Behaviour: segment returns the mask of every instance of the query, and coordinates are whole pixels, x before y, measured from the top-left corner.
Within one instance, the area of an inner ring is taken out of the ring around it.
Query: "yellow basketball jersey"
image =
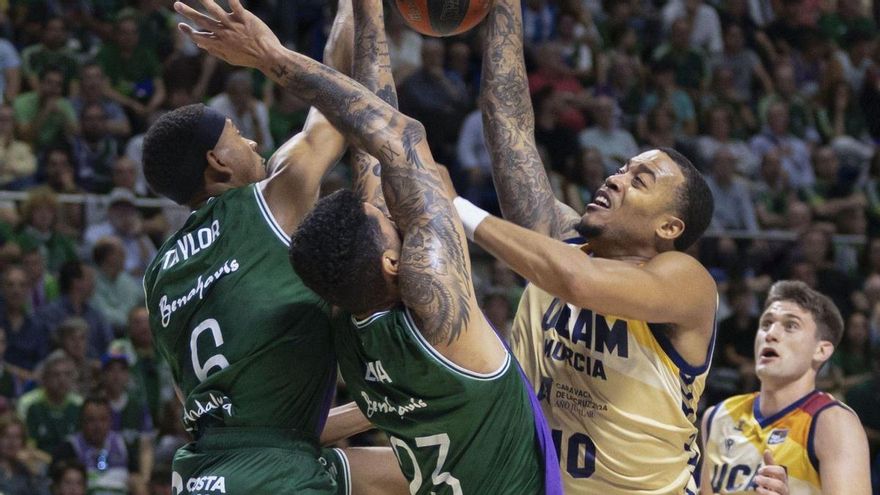
[[[703,390],[708,363],[698,368],[690,366],[677,354],[663,331],[663,326],[598,314],[563,302],[531,284],[524,292],[514,323],[511,340],[514,353],[535,389],[552,432],[559,456],[566,495],[694,494],[697,490],[693,474],[699,458],[695,410]]]
[[[731,397],[715,407],[707,421],[705,462],[709,463],[708,474],[712,477],[701,482],[711,484],[714,493],[727,495],[754,493],[755,487],[753,479],[757,471],[763,464],[763,451],[770,449],[776,463],[785,466],[789,477],[790,493],[794,495],[809,495],[822,493],[817,460],[813,449],[814,419],[824,409],[834,406],[844,406],[827,393],[814,391],[772,416],[764,419],[759,410],[759,393]]]

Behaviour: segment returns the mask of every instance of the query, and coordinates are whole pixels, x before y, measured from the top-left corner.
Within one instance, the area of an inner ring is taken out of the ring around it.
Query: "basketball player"
[[[870,495],[869,455],[866,435],[855,413],[826,393],[816,390],[816,374],[831,356],[843,333],[843,321],[838,310],[829,298],[796,281],[781,281],[773,285],[768,296],[755,339],[756,373],[761,382],[760,392],[731,397],[705,412],[702,427],[705,455],[702,472],[700,493],[704,495],[753,493],[781,495],[843,494]]]
[[[348,459],[340,450],[326,451],[320,459],[317,444],[334,391],[336,366],[330,337],[329,305],[305,287],[287,263],[288,237],[317,198],[320,180],[345,149],[345,140],[318,111],[312,110],[304,131],[283,145],[268,161],[269,176],[253,142],[242,138],[230,120],[202,105],[192,105],[168,113],[150,129],[144,143],[144,165],[146,177],[155,191],[195,210],[182,229],[165,244],[145,275],[146,297],[158,349],[168,361],[183,396],[185,424],[197,439],[175,455],[173,482],[175,493],[245,493],[312,494],[351,493]],[[370,465],[354,481],[402,479],[390,449],[352,451],[351,466]],[[343,1],[326,55],[341,66],[351,65],[351,11]],[[346,431],[328,425],[324,440],[334,440],[368,427],[357,408],[342,408],[332,419]],[[373,488],[375,493],[387,493],[388,484]],[[366,493],[364,487],[354,486],[355,493]]]
[[[374,197],[375,187],[366,184],[379,163],[358,163],[359,189],[371,200],[380,199],[378,207],[351,191],[341,191],[319,201],[291,238],[291,262],[308,287],[344,311],[334,330],[336,352],[347,387],[368,419],[388,434],[412,493],[491,494],[562,494],[556,458],[540,410],[513,358],[480,312],[471,280],[467,243],[445,191],[420,124],[399,114],[390,114],[390,130],[375,137],[367,132],[362,142],[372,154],[382,156],[381,177],[385,200]],[[355,74],[367,86],[393,103],[394,98],[379,0],[358,0],[355,7],[357,49],[383,54],[372,64],[364,53],[355,53]],[[357,96],[341,86],[328,91],[338,91],[343,100]],[[374,20],[362,27],[360,16]],[[366,123],[366,127],[378,127],[379,121]],[[383,66],[382,74],[368,74]],[[379,208],[386,208],[394,222]]]
[[[496,187],[504,216],[517,226],[491,216],[459,197],[455,201],[466,231],[477,243],[530,281],[519,306],[512,333],[513,349],[539,396],[558,449],[566,493],[615,495],[697,493],[693,473],[699,457],[695,411],[703,388],[713,346],[717,292],[713,279],[698,261],[682,252],[701,236],[710,221],[713,207],[711,194],[699,173],[687,159],[672,149],[650,150],[628,160],[597,192],[582,217],[555,199],[534,142],[534,122],[523,60],[521,7],[519,0],[496,0],[488,18],[481,101]],[[579,234],[590,241],[580,247],[561,242]]]

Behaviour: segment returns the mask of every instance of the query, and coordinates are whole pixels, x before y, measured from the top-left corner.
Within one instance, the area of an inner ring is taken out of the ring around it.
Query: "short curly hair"
[[[385,248],[385,242],[377,220],[367,215],[363,202],[358,195],[350,190],[340,190],[318,201],[312,211],[308,214],[292,237],[289,254],[293,268],[307,286],[328,302],[352,314],[360,314],[375,310],[388,301],[388,291],[381,267],[381,257]]]
[[[204,171],[207,165],[207,159],[187,152],[195,138],[198,126],[206,107],[200,103],[178,108],[161,116],[146,133],[143,144],[143,168],[146,179],[153,191],[169,198],[180,204],[187,204],[204,186]]]

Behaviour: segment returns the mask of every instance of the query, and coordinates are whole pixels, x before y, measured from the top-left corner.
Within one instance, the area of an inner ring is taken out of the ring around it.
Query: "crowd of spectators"
[[[705,400],[709,405],[731,394],[755,390],[753,342],[763,297],[774,280],[796,278],[832,297],[847,321],[844,339],[821,376],[821,387],[849,403],[861,416],[880,467],[880,85],[879,0],[523,0],[523,14],[527,63],[538,145],[557,196],[581,212],[608,175],[641,150],[671,145],[689,157],[706,177],[717,205],[709,234],[691,250],[713,274],[721,291],[718,338]],[[0,493],[17,494],[170,493],[170,461],[175,449],[186,441],[167,366],[154,352],[141,286],[142,274],[158,247],[188,212],[142,200],[152,197],[140,169],[144,130],[164,111],[200,101],[228,115],[266,157],[303,126],[308,107],[255,72],[230,67],[202,53],[173,27],[180,19],[163,0],[1,0],[0,13]],[[460,193],[487,210],[498,212],[478,101],[482,44],[480,29],[452,38],[425,38],[410,30],[389,4],[387,31],[401,110],[423,122],[435,158],[449,167]],[[323,0],[250,0],[246,5],[269,22],[286,46],[319,59],[336,3]],[[507,267],[474,250],[476,282],[486,315],[502,333],[508,332],[523,284]],[[326,191],[350,182],[343,163],[326,179]]]

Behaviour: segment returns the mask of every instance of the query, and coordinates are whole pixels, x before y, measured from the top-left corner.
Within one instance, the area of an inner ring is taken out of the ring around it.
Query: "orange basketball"
[[[423,34],[436,37],[451,36],[468,31],[480,22],[487,14],[492,4],[492,0],[396,0],[397,7],[405,22],[413,29]]]

